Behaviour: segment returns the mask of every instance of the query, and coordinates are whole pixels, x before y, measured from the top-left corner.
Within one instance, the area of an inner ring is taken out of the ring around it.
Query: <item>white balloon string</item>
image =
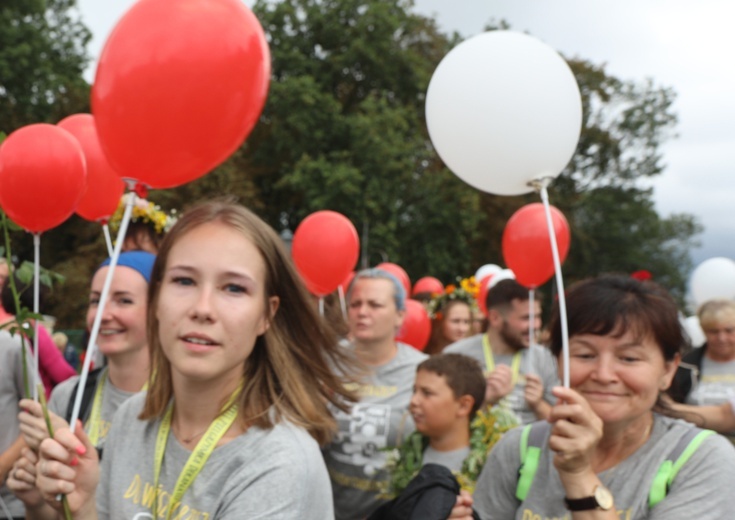
[[[14,518],[11,514],[6,504],[0,495],[0,510],[1,508],[5,517],[5,518],[10,519]]]
[[[77,388],[74,405],[70,422],[71,431],[74,432],[79,414],[83,395],[86,382],[94,352],[102,318],[108,298],[109,291],[126,232],[136,198],[135,194],[132,191],[126,199],[126,207],[120,225],[116,242],[102,290],[97,310],[86,349],[85,359]]]
[[[102,225],[105,239],[107,247],[109,257],[112,257],[113,253],[113,247],[111,239],[110,232],[108,224],[107,225],[106,223]]]
[[[534,289],[529,289],[529,344],[527,360],[528,365],[527,369],[527,373],[533,373],[533,348],[535,340],[535,301],[535,293]]]
[[[34,269],[33,292],[33,314],[39,314],[40,302],[40,233],[33,233],[34,253]],[[41,382],[39,374],[39,361],[40,357],[38,332],[39,334],[39,321],[37,317],[34,322],[33,350],[35,354],[34,361],[34,369],[33,376],[34,380],[33,389],[33,399],[38,402],[38,384]]]
[[[320,316],[324,317],[324,299],[321,295],[319,298],[319,312]]]
[[[542,186],[540,190],[541,199],[544,205],[545,212],[549,234],[555,271],[560,324],[561,325],[562,341],[563,375],[563,385],[568,388],[570,387],[569,366],[569,343],[567,317],[564,287],[562,276],[560,259],[548,198],[548,194],[546,186]]]
[[[338,291],[342,313],[344,319],[347,320],[347,313],[345,296],[343,287],[341,285],[338,287]]]

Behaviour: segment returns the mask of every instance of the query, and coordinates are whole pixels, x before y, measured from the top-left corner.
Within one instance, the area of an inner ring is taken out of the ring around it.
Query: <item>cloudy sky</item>
[[[735,3],[719,0],[684,1],[680,0],[619,0],[615,2],[593,2],[585,0],[415,0],[416,11],[436,18],[444,32],[457,31],[466,37],[479,33],[488,21],[504,19],[516,30],[529,32],[569,57],[577,57],[607,65],[607,71],[621,79],[639,81],[652,78],[657,85],[673,88],[678,96],[674,108],[679,117],[678,136],[664,147],[665,172],[653,182],[657,207],[660,213],[685,212],[696,215],[705,226],[701,247],[691,253],[696,264],[715,255],[735,258],[735,228],[734,209],[735,177],[731,172],[735,163],[735,103],[732,98],[735,91],[735,68],[732,64],[731,52],[735,49],[735,32],[730,27],[735,14]],[[90,47],[91,54],[96,60],[110,30],[135,0],[77,0],[85,24],[93,31],[94,38]],[[86,75],[93,80],[95,61]]]

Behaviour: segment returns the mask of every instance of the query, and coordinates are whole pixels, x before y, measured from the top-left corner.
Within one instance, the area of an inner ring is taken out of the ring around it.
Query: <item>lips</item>
[[[124,332],[124,329],[102,329],[98,332],[100,336],[110,336],[116,334],[118,334]]]
[[[188,333],[181,336],[180,335],[180,339],[196,350],[203,349],[207,349],[213,347],[219,346],[219,343],[210,337],[206,335],[199,333]]]

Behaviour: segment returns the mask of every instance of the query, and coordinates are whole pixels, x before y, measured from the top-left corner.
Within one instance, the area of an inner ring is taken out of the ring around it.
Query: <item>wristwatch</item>
[[[610,510],[613,506],[613,497],[610,491],[602,485],[597,485],[594,490],[594,495],[582,498],[574,499],[565,498],[565,501],[568,511],[584,511],[597,509],[606,510]]]

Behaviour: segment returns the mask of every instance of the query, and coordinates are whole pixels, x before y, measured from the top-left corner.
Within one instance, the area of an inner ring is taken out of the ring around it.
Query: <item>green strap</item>
[[[666,497],[671,486],[678,473],[683,466],[691,457],[701,444],[704,439],[716,433],[710,430],[701,430],[691,440],[683,439],[686,444],[686,447],[680,446],[681,441],[672,451],[667,458],[660,466],[654,478],[649,494],[649,509],[654,507]]]
[[[519,472],[519,477],[516,490],[516,496],[521,502],[525,499],[533,482],[534,477],[537,470],[541,455],[541,451],[540,447],[534,445],[528,446],[528,440],[533,424],[524,426],[521,437],[520,448],[521,466]]]

